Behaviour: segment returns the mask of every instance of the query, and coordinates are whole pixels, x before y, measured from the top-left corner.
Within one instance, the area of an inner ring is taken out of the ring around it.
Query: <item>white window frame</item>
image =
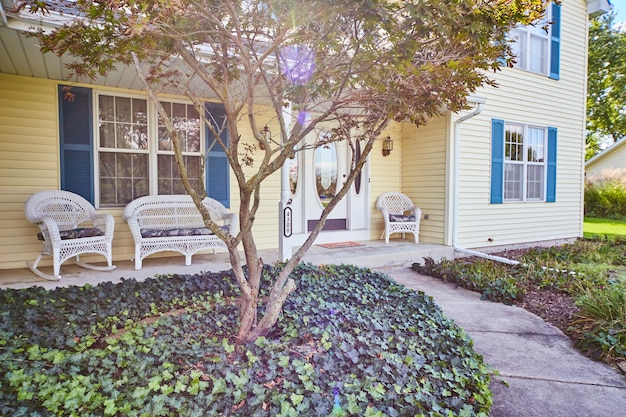
[[[158,195],[158,155],[173,155],[175,151],[159,150],[158,135],[158,112],[149,97],[143,95],[94,90],[93,99],[93,109],[94,125],[93,130],[95,151],[93,156],[94,176],[94,187],[96,207],[101,208],[101,203],[100,174],[99,157],[101,152],[114,152],[138,154],[148,154],[148,195]],[[100,146],[99,109],[99,96],[121,97],[125,98],[145,100],[147,103],[147,123],[148,149],[136,149],[108,148]],[[206,148],[205,137],[204,118],[200,115],[200,150],[197,152],[182,152],[183,156],[200,156],[203,168]],[[162,102],[179,103],[194,106],[191,102],[182,100],[167,98],[162,98]],[[116,205],[106,205],[106,208],[122,207]],[[202,180],[205,180],[203,172]]]
[[[544,126],[539,126],[527,124],[511,122],[505,122],[504,129],[504,160],[503,197],[503,202],[546,202],[547,190],[547,177],[548,165],[547,161],[548,143],[548,128]],[[521,178],[521,195],[518,197],[507,197],[508,193],[507,186],[509,183],[506,178],[507,166],[521,166],[522,171]],[[543,167],[541,190],[541,197],[528,198],[529,184],[529,167],[538,166]],[[521,129],[522,135],[522,147],[521,152],[522,156],[522,160],[511,160],[508,148],[510,143],[507,139],[511,128]],[[543,137],[540,145],[542,149],[542,161],[536,161],[529,160],[528,156],[531,138],[530,130],[537,132],[541,132]]]
[[[511,47],[517,58],[514,67],[531,72],[549,76],[550,72],[551,46],[551,41],[552,25],[549,24],[552,10],[550,6],[550,12],[541,20],[532,25],[520,25],[514,28],[509,34],[509,38],[512,42]],[[539,41],[543,47],[543,51],[539,50],[539,55],[537,55],[537,48],[532,46]],[[537,58],[539,61],[539,68],[536,67]]]

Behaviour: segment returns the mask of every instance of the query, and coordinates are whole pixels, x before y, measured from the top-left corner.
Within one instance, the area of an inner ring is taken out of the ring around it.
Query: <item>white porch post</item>
[[[279,225],[278,229],[279,253],[280,260],[285,261],[292,257],[293,253],[293,248],[290,239],[292,232],[292,219],[291,194],[289,180],[289,164],[286,160],[280,171],[281,176],[280,199],[278,207],[279,221]],[[291,105],[283,107],[282,113],[286,131],[286,137],[281,137],[283,144],[288,138],[290,133],[292,120],[291,109]]]

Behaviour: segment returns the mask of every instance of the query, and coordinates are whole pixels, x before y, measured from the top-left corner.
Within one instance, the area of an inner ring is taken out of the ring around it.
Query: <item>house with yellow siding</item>
[[[605,148],[604,150],[588,160],[585,164],[585,173],[586,177],[601,176],[604,174],[615,173],[619,172],[626,173],[626,140],[621,140]]]
[[[405,193],[422,211],[419,240],[470,252],[487,252],[514,246],[557,243],[582,237],[586,79],[587,25],[590,16],[607,11],[608,1],[570,0],[551,5],[548,29],[521,26],[510,33],[518,56],[517,64],[491,75],[499,87],[485,87],[470,97],[471,108],[463,112],[442,114],[420,128],[408,123],[394,123],[386,132],[395,144],[389,156],[382,156],[382,140],[371,154],[357,183],[328,219],[332,227],[321,232],[317,243],[379,240],[384,222],[375,204],[379,194],[392,191]],[[180,182],[172,165],[172,152],[159,147],[159,119],[133,71],[120,70],[86,83],[72,83],[73,100],[65,100],[65,59],[40,52],[35,39],[25,34],[33,25],[28,16],[15,11],[11,0],[1,0],[0,31],[0,269],[22,268],[26,262],[35,258],[41,246],[36,238],[37,228],[24,217],[24,204],[30,195],[41,190],[58,189],[72,190],[86,197],[100,211],[112,214],[116,222],[113,246],[113,260],[129,260],[133,254],[133,240],[121,214],[126,203],[141,195],[181,193]],[[317,150],[305,150],[288,162],[292,187],[292,232],[287,244],[295,247],[302,243],[323,208],[316,185],[316,163],[322,158],[334,164],[338,177],[348,172],[351,156],[347,146],[338,144],[319,155]],[[184,97],[164,94],[161,98],[171,112],[189,120],[185,156],[192,165],[207,155],[205,178],[209,196],[220,201],[233,212],[238,209],[236,182],[222,155],[208,144],[207,128]],[[281,191],[280,173],[265,182],[254,231],[260,250],[280,247],[278,204]],[[132,129],[136,146],[117,142],[112,131],[125,128]],[[242,130],[242,140],[254,142],[252,132]],[[206,109],[219,118],[219,104]]]

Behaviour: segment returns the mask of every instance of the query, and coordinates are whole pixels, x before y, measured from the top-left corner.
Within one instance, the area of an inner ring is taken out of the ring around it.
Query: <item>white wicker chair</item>
[[[378,197],[376,206],[382,213],[385,224],[385,228],[381,236],[385,238],[385,242],[389,244],[389,236],[393,233],[402,233],[402,237],[405,238],[405,233],[412,233],[417,244],[419,237],[419,228],[421,216],[421,209],[415,206],[409,197],[401,193],[393,192],[389,192],[383,194]]]
[[[84,198],[71,192],[58,190],[48,190],[33,194],[25,203],[25,215],[29,222],[39,225],[41,232],[38,236],[42,242],[42,249],[34,262],[27,262],[29,269],[38,276],[50,280],[61,280],[60,265],[69,259],[75,257],[75,263],[83,267],[96,270],[107,271],[115,269],[112,263],[112,243],[114,228],[114,218],[108,213],[97,213],[94,207]],[[81,262],[79,256],[86,253],[95,254],[101,254],[106,258],[108,266],[97,266]],[[50,255],[53,259],[53,275],[45,274],[37,268],[43,255]]]

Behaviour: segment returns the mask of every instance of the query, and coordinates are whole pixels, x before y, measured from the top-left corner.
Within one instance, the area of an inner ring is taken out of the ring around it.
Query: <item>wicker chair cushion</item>
[[[185,228],[163,229],[141,229],[141,236],[144,238],[150,238],[172,236],[191,236],[208,235],[212,235],[213,233],[211,230],[205,227],[199,228]],[[222,230],[227,231],[230,229],[228,227],[222,226]]]
[[[74,239],[81,238],[101,236],[104,236],[105,233],[101,230],[97,228],[77,228],[74,229],[59,231],[60,236],[62,240]],[[37,235],[37,238],[41,241],[45,240],[43,235],[40,231]]]
[[[415,215],[399,215],[389,214],[389,220],[392,222],[415,222],[416,218]]]

